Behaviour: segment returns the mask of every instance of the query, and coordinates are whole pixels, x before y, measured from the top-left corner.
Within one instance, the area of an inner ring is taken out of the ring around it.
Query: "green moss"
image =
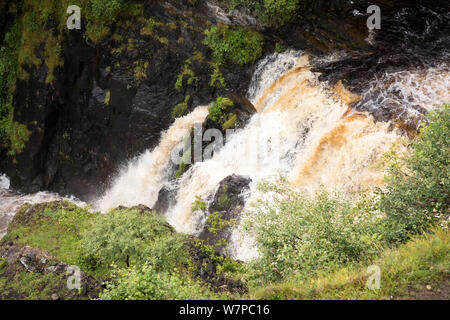
[[[16,298],[20,297],[26,300],[39,300],[50,299],[52,294],[67,291],[65,288],[67,279],[64,275],[56,275],[53,273],[41,274],[32,272],[22,271],[16,273],[13,277],[1,278],[0,279],[5,281],[0,281],[0,298],[8,299],[10,295]]]
[[[212,62],[211,65],[213,69],[210,80],[209,85],[212,87],[218,88],[222,88],[226,85],[224,77],[221,71],[220,70],[220,66],[218,63],[214,62]]]
[[[110,90],[107,90],[105,95],[104,104],[108,106],[110,102]]]
[[[134,77],[137,84],[138,85],[145,79],[147,78],[147,68],[149,67],[149,63],[148,61],[144,61],[141,60],[134,62]]]
[[[172,117],[173,119],[186,115],[188,112],[188,103],[190,99],[190,95],[187,95],[184,100],[184,101],[176,105],[173,109],[172,113]]]
[[[222,126],[227,123],[226,127],[229,128],[231,127],[233,121],[238,121],[237,118],[234,120],[233,113],[229,112],[234,106],[234,103],[230,99],[223,97],[218,97],[214,103],[208,108],[209,112],[208,117],[213,121],[218,124]],[[231,119],[230,123],[226,122]]]
[[[220,64],[229,61],[235,64],[241,65],[253,63],[261,56],[263,44],[264,43],[263,38],[258,32],[250,30],[240,29],[231,29],[227,26],[219,25],[221,26],[213,26],[206,30],[204,42],[212,50],[216,62]]]
[[[7,267],[8,263],[6,258],[4,258],[0,257],[0,273]]]
[[[145,20],[145,25],[141,30],[141,35],[148,36],[153,36],[155,32],[155,28],[158,27],[162,26],[164,24],[151,17]]]
[[[179,91],[181,91],[183,87],[184,79],[187,78],[187,82],[186,80],[187,85],[194,85],[196,86],[198,84],[199,78],[195,76],[194,71],[190,68],[192,67],[192,63],[190,59],[186,59],[183,69],[183,70],[177,77],[177,79],[175,85],[175,89]]]
[[[174,174],[174,177],[177,179],[179,179],[187,169],[187,166],[185,162],[181,162],[178,168]]]
[[[222,130],[233,129],[237,123],[238,122],[238,118],[236,114],[234,113],[229,113],[228,116],[228,120],[224,122],[222,126]]]
[[[285,51],[286,50],[278,41],[275,45],[274,51],[277,53],[280,53]]]
[[[219,206],[223,209],[227,209],[229,208],[231,203],[231,199],[229,197],[226,192],[223,192],[218,198],[218,202]]]
[[[156,30],[156,29],[161,28],[167,28],[172,29],[177,27],[174,23],[169,23],[165,24],[165,23],[159,21],[152,17],[151,17],[147,19],[146,18],[144,27],[140,30],[141,35],[148,36],[150,36],[157,40],[161,43],[167,45],[169,41],[166,37],[164,37],[160,36]]]

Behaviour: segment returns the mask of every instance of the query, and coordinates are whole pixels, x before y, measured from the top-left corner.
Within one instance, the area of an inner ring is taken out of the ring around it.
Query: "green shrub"
[[[136,267],[114,271],[114,278],[112,282],[108,283],[107,288],[100,294],[100,299],[109,300],[178,300],[201,299],[210,299],[214,297],[213,293],[204,288],[197,282],[187,277],[182,275],[176,270],[173,272],[157,272],[153,266],[145,264],[140,267]]]
[[[385,179],[387,183],[385,190],[377,190],[380,196],[379,209],[385,213],[388,219],[385,231],[385,239],[390,243],[405,242],[411,234],[419,234],[426,230],[434,223],[444,216],[448,217],[450,200],[450,173],[449,158],[450,150],[449,146],[450,136],[450,105],[444,105],[442,109],[429,113],[430,124],[420,130],[420,134],[411,145],[412,152],[401,157],[395,158]]]
[[[272,299],[295,300],[299,299],[326,300],[366,300],[377,299],[388,300],[394,297],[398,298],[417,299],[416,295],[411,295],[411,289],[425,290],[425,285],[439,286],[448,274],[450,254],[450,239],[448,230],[437,229],[432,233],[414,237],[405,244],[391,250],[386,250],[372,263],[380,267],[381,273],[381,284],[380,289],[374,290],[367,288],[367,281],[371,273],[367,270],[368,265],[360,264],[323,272],[312,278],[304,279],[291,278],[281,283],[271,284],[267,286],[253,289],[250,295],[250,299]]]
[[[218,97],[214,103],[208,108],[209,112],[208,116],[211,120],[220,125],[224,124],[228,119],[228,112],[234,105],[234,104],[230,99],[223,97]]]
[[[172,113],[172,117],[173,119],[186,115],[188,112],[188,103],[190,99],[190,95],[187,95],[184,100],[184,101],[176,105],[173,109]]]
[[[275,193],[274,202],[260,201],[255,211],[244,224],[246,229],[254,232],[256,245],[259,251],[260,257],[251,263],[252,277],[259,282],[272,281],[277,281],[294,274],[301,276],[309,276],[320,270],[326,269],[336,265],[371,259],[380,250],[380,238],[377,226],[377,219],[343,199],[323,191],[318,192],[315,197],[311,198],[290,190],[282,180],[277,184],[264,184],[259,186],[262,191]]]
[[[129,266],[133,263],[142,263],[146,261],[147,257],[147,252],[152,249],[154,242],[160,238],[168,236],[170,231],[163,218],[155,214],[142,214],[136,209],[114,209],[108,213],[100,216],[92,222],[91,226],[82,233],[82,245],[83,255],[85,259],[92,262],[94,268],[106,267],[113,263]]]
[[[263,37],[258,32],[249,30],[239,29],[234,30],[229,28],[226,26],[213,26],[206,30],[204,42],[212,51],[216,62],[220,64],[225,62],[227,60],[235,64],[242,65],[255,62],[262,55]]]

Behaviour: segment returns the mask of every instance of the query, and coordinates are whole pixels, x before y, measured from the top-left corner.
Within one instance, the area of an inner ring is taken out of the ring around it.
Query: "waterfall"
[[[195,163],[176,183],[176,201],[165,214],[168,221],[178,231],[193,234],[200,232],[205,218],[191,213],[191,206],[196,196],[206,199],[213,194],[221,180],[231,174],[245,175],[252,178],[248,203],[258,195],[256,188],[258,181],[276,179],[280,174],[287,177],[293,188],[310,192],[322,184],[331,189],[338,189],[350,196],[369,186],[381,183],[382,173],[372,169],[372,164],[401,136],[386,123],[376,123],[368,113],[354,113],[345,102],[353,95],[344,89],[334,90],[318,80],[318,76],[310,70],[308,56],[299,51],[288,51],[280,54],[272,54],[261,60],[256,69],[247,95],[258,111],[246,126],[227,138],[227,143],[211,159]],[[207,115],[207,107],[198,107],[190,114],[177,120],[162,136],[160,144],[152,151],[148,151],[129,164],[116,178],[111,188],[98,202],[99,208],[104,211],[119,205],[136,205],[142,203],[152,208],[157,199],[159,189],[169,182],[170,152],[180,142],[195,122],[202,122]],[[251,239],[237,242],[237,235],[233,234],[232,252],[235,257],[246,260],[256,256],[251,246]]]
[[[112,186],[96,204],[96,207],[103,212],[120,205],[129,206],[144,204],[150,207],[156,202],[159,190],[168,180],[171,156],[172,149],[182,141],[194,124],[203,122],[208,113],[207,107],[197,107],[194,111],[187,115],[177,119],[167,131],[163,133],[159,145],[152,151],[148,150],[124,167],[115,179]]]

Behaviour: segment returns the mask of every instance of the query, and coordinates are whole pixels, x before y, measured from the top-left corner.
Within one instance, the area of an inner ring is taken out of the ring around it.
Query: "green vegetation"
[[[259,202],[256,212],[252,213],[251,219],[247,220],[247,230],[254,230],[256,237],[256,244],[261,256],[251,264],[252,274],[257,281],[266,282],[282,280],[285,276],[296,275],[310,276],[320,269],[324,269],[337,265],[343,265],[357,261],[368,261],[378,253],[380,248],[377,220],[374,216],[361,210],[348,201],[323,191],[318,192],[312,199],[301,194],[290,190],[284,181],[274,184],[267,184],[259,186],[262,191],[275,193],[276,200],[271,204],[267,202]]]
[[[139,85],[143,80],[147,78],[147,70],[150,62],[146,61],[139,60],[134,62],[134,77],[137,85]]]
[[[21,24],[15,23],[11,30],[5,34],[4,46],[0,47],[0,149],[7,149],[9,155],[13,156],[22,152],[31,133],[24,124],[14,121],[13,96],[15,88],[18,69],[18,54],[21,32]]]
[[[108,106],[110,102],[110,97],[111,93],[110,90],[107,90],[105,94],[104,104]]]
[[[175,88],[179,91],[181,91],[183,87],[183,82],[185,78],[186,76],[187,78],[187,83],[188,85],[192,85],[192,84],[196,86],[199,80],[195,75],[192,69],[191,70],[192,65],[192,61],[190,59],[186,59],[183,69],[183,70],[177,77],[176,83],[175,84]]]
[[[82,234],[82,247],[83,259],[90,262],[91,267],[100,268],[106,268],[112,263],[128,267],[132,264],[140,264],[146,261],[147,257],[151,257],[156,260],[156,255],[149,254],[160,252],[160,248],[162,244],[171,245],[175,243],[174,239],[169,239],[166,237],[172,237],[171,231],[162,218],[155,214],[143,214],[136,209],[126,210],[116,209],[95,219]],[[170,253],[181,258],[183,256],[182,252],[176,251],[173,246]],[[165,262],[170,264],[170,260]]]
[[[429,113],[430,125],[422,129],[419,136],[411,145],[412,152],[407,155],[392,157],[389,173],[385,178],[387,185],[385,190],[379,190],[380,200],[379,209],[387,215],[388,220],[386,228],[385,240],[391,242],[405,242],[411,234],[419,234],[426,230],[449,212],[450,196],[450,174],[449,159],[450,149],[449,145],[450,137],[450,105],[444,105],[442,109]]]
[[[226,192],[226,187],[225,190],[218,198],[218,205],[224,210],[228,209],[230,207],[231,201],[231,200]]]
[[[191,212],[194,212],[199,210],[202,211],[206,211],[207,208],[206,203],[201,197],[197,196],[196,196],[194,201],[191,206]]]
[[[213,51],[213,55],[216,63],[221,64],[227,61],[229,61],[235,64],[242,65],[253,63],[262,55],[263,37],[255,31],[240,29],[235,30],[223,25],[219,26],[213,26],[206,30],[205,31],[205,35],[204,44],[208,46]]]
[[[168,39],[164,37],[159,36],[155,29],[163,27],[167,27],[171,29],[173,29],[177,27],[173,23],[169,23],[165,24],[163,22],[157,21],[155,18],[151,17],[145,20],[145,25],[141,30],[141,35],[150,36],[154,38],[163,44],[168,44]]]
[[[150,265],[145,264],[141,267],[135,267],[128,269],[122,269],[114,272],[114,280],[107,285],[107,287],[99,298],[106,300],[129,299],[138,300],[159,300],[168,299],[172,300],[195,299],[210,299],[214,298],[214,294],[198,282],[193,280],[188,277],[181,275],[175,269],[173,273],[165,272],[158,272]]]
[[[62,292],[66,293],[67,289],[65,287],[67,282],[67,278],[64,274],[60,275],[57,275],[53,273],[41,274],[32,272],[23,271],[16,273],[12,278],[0,278],[0,299],[9,299],[11,295],[16,297],[19,295],[27,300],[39,300],[46,299],[56,292]]]
[[[225,81],[224,77],[221,71],[220,70],[220,66],[218,63],[214,62],[212,62],[211,65],[213,69],[213,72],[212,72],[209,84],[211,87],[220,88],[225,87],[226,84]]]
[[[218,254],[216,249],[227,247],[223,239],[211,245],[176,232],[158,214],[139,208],[116,208],[105,214],[93,213],[65,201],[23,206],[15,216],[4,239],[48,251],[59,260],[72,265],[77,265],[90,274],[109,281],[100,299],[204,299],[227,298],[284,299],[384,299],[407,296],[413,290],[421,290],[423,285],[439,286],[439,281],[447,279],[450,266],[450,252],[448,225],[449,203],[449,160],[450,107],[446,105],[429,114],[430,122],[408,146],[408,153],[400,154],[394,149],[383,157],[384,165],[388,166],[385,185],[373,194],[361,194],[358,200],[348,200],[338,193],[331,193],[321,189],[311,196],[291,190],[284,179],[274,183],[261,183],[259,190],[271,194],[273,201],[258,200],[243,227],[254,235],[259,257],[253,261],[244,264]],[[0,59],[1,126],[2,144],[12,144],[8,129],[12,122],[11,91],[15,83],[19,56],[33,64],[33,58],[17,51],[17,39],[22,33],[18,23],[8,34]],[[65,280],[51,273],[43,275],[19,270],[7,278],[3,274],[9,267],[6,259],[0,258],[0,297],[7,297],[11,293],[18,292],[26,298],[44,298],[61,287]],[[244,279],[251,292],[248,296],[217,294],[207,285],[195,280],[194,271],[205,271],[211,263],[217,268],[217,273],[235,279]],[[209,118],[224,128],[235,126],[238,117],[232,111],[233,101],[219,96],[209,109]],[[214,235],[235,224],[234,220],[225,220],[221,211],[208,214],[206,226]],[[381,269],[381,288],[369,291],[366,284],[369,276],[367,268],[372,264]],[[178,178],[187,170],[192,151],[188,147],[174,176]],[[206,201],[197,196],[191,207],[191,212],[208,210]],[[229,209],[231,201],[226,188],[217,200],[220,208]],[[174,108],[173,117],[184,115],[190,97],[186,96],[184,102]],[[193,261],[191,250],[200,251],[201,261]],[[199,61],[203,58],[197,52],[191,60]],[[190,148],[189,135],[183,142]],[[70,139],[69,133],[64,132],[63,139]],[[55,53],[60,54],[60,48],[55,44]],[[181,84],[185,75],[194,77],[188,72],[181,76]],[[105,104],[111,97],[106,92]]]
[[[116,17],[119,12],[124,8],[126,1],[127,0],[91,0],[92,10],[92,14],[96,17],[104,19],[111,19],[111,17]]]
[[[228,120],[225,121],[222,126],[222,130],[233,129],[236,125],[238,121],[238,118],[236,114],[232,113],[231,112],[228,116]]]
[[[208,229],[211,233],[216,234],[222,230],[229,226],[232,226],[234,223],[234,221],[228,221],[223,219],[223,214],[219,212],[214,212],[209,214],[206,223],[208,225]]]
[[[81,265],[79,267],[90,267],[80,262],[81,254],[82,232],[89,224],[89,222],[99,216],[99,214],[91,213],[68,202],[54,202],[48,204],[44,203],[33,206],[28,204],[21,208],[9,226],[5,239],[15,241],[26,244],[30,246],[51,252],[57,258],[69,264]]]
[[[278,41],[275,45],[274,51],[277,53],[280,53],[285,51],[286,50]]]
[[[175,173],[174,172],[174,177],[177,179],[179,179],[187,169],[188,167],[186,163],[182,161],[179,166]]]
[[[223,130],[230,129],[234,127],[238,119],[236,114],[231,111],[235,104],[229,99],[224,97],[218,97],[214,103],[208,108],[209,112],[208,117],[217,124],[221,126]]]
[[[380,289],[372,290],[368,289],[366,284],[370,274],[367,270],[367,265],[361,265],[345,267],[320,273],[315,277],[304,279],[292,277],[281,283],[276,283],[252,289],[249,295],[251,299],[340,299],[390,299],[390,297],[407,297],[411,290],[424,290],[425,285],[439,286],[439,282],[448,276],[448,272],[450,265],[450,240],[448,230],[436,229],[432,233],[415,237],[407,243],[395,249],[384,251],[382,255],[374,261],[373,265],[379,266],[381,271],[381,280]]]
[[[95,44],[100,43],[110,32],[109,27],[121,16],[128,18],[142,13],[143,5],[133,1],[123,0],[63,0],[59,1],[47,0],[38,1],[30,0],[24,0],[19,2],[10,2],[7,10],[11,13],[16,14],[16,18],[10,30],[5,35],[4,44],[0,49],[0,148],[8,150],[8,155],[15,156],[23,151],[31,133],[27,128],[27,124],[22,124],[14,120],[13,97],[17,78],[23,80],[28,79],[29,73],[45,64],[48,69],[46,77],[46,83],[51,84],[56,80],[56,71],[64,65],[62,44],[68,32],[66,25],[68,16],[66,12],[68,5],[78,5],[82,10],[82,24],[86,27],[85,38]],[[40,48],[44,49],[41,53]]]
[[[172,113],[172,117],[173,119],[184,116],[185,115],[188,113],[188,103],[190,99],[190,95],[186,95],[184,101],[178,104],[173,108]]]
[[[245,6],[259,14],[264,20],[267,25],[275,26],[279,26],[283,25],[288,22],[293,18],[295,14],[300,8],[300,0],[230,0],[231,7],[234,8],[238,6]]]
[[[291,20],[294,14],[299,8],[299,0],[264,0],[263,3],[264,3],[265,13],[266,22],[269,22],[269,24],[282,25]]]

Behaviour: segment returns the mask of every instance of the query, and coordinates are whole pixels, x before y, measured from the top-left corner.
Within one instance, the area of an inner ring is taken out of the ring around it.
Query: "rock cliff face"
[[[204,30],[214,19],[179,1],[164,2],[160,1],[146,1],[145,15],[162,23],[151,36],[143,35],[143,17],[138,17],[125,26],[116,25],[102,43],[93,46],[87,43],[83,36],[84,30],[67,32],[67,38],[63,44],[64,66],[57,70],[56,80],[51,84],[46,83],[47,68],[44,63],[40,69],[30,68],[28,80],[18,80],[14,96],[14,120],[25,124],[32,133],[24,151],[14,159],[4,156],[1,170],[10,175],[12,187],[28,192],[46,189],[73,194],[85,199],[99,194],[112,173],[128,159],[157,144],[161,132],[167,128],[173,120],[171,114],[172,108],[190,94],[189,108],[209,103],[215,96],[227,91],[244,93],[252,71],[252,65],[235,71],[233,66],[224,66],[222,70],[227,86],[219,89],[209,85],[211,71],[211,58],[207,47],[202,44]],[[183,87],[178,90],[174,87],[178,77],[187,63],[195,76],[193,84],[187,84],[188,79],[184,78]],[[36,55],[43,60],[43,54],[41,49]]]
[[[24,67],[29,75],[27,79],[17,81],[13,100],[14,120],[26,125],[31,134],[24,151],[13,158],[6,155],[6,150],[1,150],[0,170],[11,178],[11,186],[20,191],[31,192],[44,189],[77,196],[84,200],[98,196],[103,191],[112,175],[129,159],[157,144],[161,134],[173,121],[171,113],[174,106],[188,97],[188,109],[213,101],[217,96],[232,93],[244,95],[255,65],[236,66],[228,63],[220,66],[226,85],[222,87],[211,86],[210,81],[214,68],[211,51],[203,44],[204,30],[213,24],[222,23],[259,30],[265,38],[264,53],[273,52],[276,43],[321,53],[341,48],[351,52],[367,47],[365,17],[351,14],[351,9],[357,7],[363,10],[365,1],[357,1],[352,5],[338,1],[304,1],[303,9],[293,21],[279,28],[265,26],[260,17],[244,8],[230,10],[223,2],[199,1],[195,6],[186,1],[137,1],[144,4],[143,12],[130,18],[119,18],[102,41],[96,45],[86,40],[84,23],[81,30],[66,31],[62,46],[63,65],[55,69],[55,81],[46,81],[49,71],[45,63],[40,67]],[[2,37],[11,25],[14,17],[21,14],[20,9],[15,15],[7,12],[10,1],[4,0],[0,2],[0,33]],[[44,59],[44,49],[42,45],[35,52],[38,59]],[[44,33],[49,26],[42,26]],[[189,71],[183,76],[183,70]]]

